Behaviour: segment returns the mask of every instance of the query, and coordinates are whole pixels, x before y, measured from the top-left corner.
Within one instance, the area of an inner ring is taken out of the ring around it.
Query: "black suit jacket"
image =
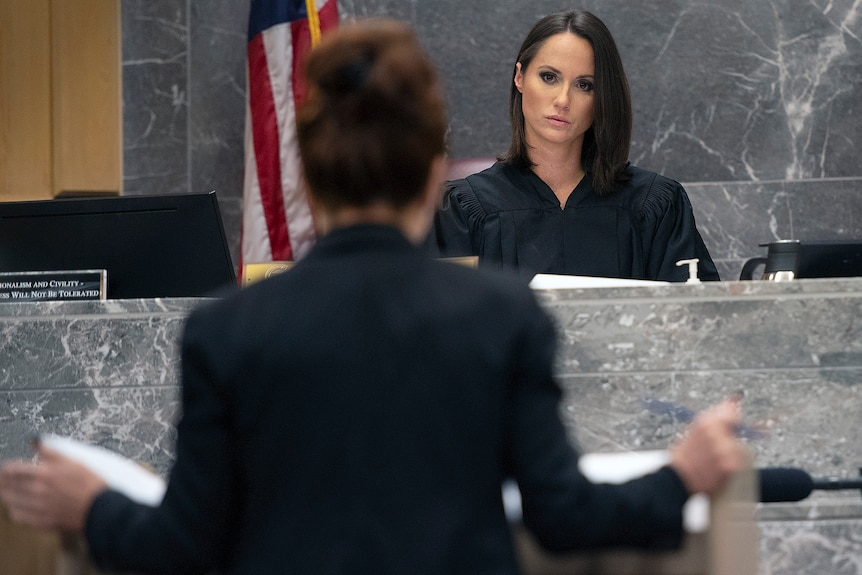
[[[612,544],[668,546],[681,538],[681,508],[687,496],[678,476],[669,469],[620,487],[591,485],[577,470],[577,459],[557,414],[560,391],[552,376],[555,332],[528,289],[517,280],[430,259],[391,227],[359,226],[332,232],[290,271],[196,310],[188,319],[182,346],[182,418],[178,425],[176,459],[163,505],[155,509],[138,506],[114,491],[99,495],[88,516],[86,534],[94,560],[103,568],[168,573],[203,573],[212,570],[243,574],[296,573],[454,574],[515,573],[517,566],[501,499],[501,480],[511,475],[521,486],[525,523],[551,548],[570,549]]]

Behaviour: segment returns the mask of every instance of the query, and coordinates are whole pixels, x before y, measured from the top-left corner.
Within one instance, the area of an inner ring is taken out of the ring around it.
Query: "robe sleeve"
[[[469,183],[464,179],[446,182],[441,206],[436,215],[425,246],[437,257],[453,257],[481,255],[485,212]]]
[[[719,274],[698,230],[690,201],[682,185],[674,181],[659,177],[653,184],[643,202],[641,214],[644,250],[647,276],[658,280],[679,282],[688,279],[688,266],[677,266],[675,262],[685,259],[698,258],[698,278],[703,281],[720,281]]]

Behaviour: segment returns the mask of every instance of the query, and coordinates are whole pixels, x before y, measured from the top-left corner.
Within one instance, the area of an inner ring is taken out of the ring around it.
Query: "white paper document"
[[[536,274],[532,279],[529,285],[534,289],[558,289],[616,287],[645,286],[671,285],[671,282],[646,280],[613,278],[587,276],[569,275],[543,274]]]
[[[39,440],[47,447],[79,462],[104,479],[111,489],[124,494],[134,501],[151,506],[158,506],[164,495],[166,484],[162,478],[133,461],[107,449],[62,436],[54,435],[42,435]]]

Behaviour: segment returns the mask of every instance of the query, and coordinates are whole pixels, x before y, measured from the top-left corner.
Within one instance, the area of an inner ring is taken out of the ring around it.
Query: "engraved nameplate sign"
[[[288,270],[296,263],[292,261],[275,261],[272,262],[248,263],[243,266],[243,276],[242,283],[243,287],[247,286],[251,284],[284,272]]]
[[[284,272],[292,268],[295,263],[294,261],[274,261],[272,262],[248,263],[243,266],[243,277],[242,284],[244,287],[262,280]],[[474,268],[478,267],[478,256],[465,256],[459,257],[438,258],[442,261]]]
[[[66,301],[75,300],[106,300],[107,270],[73,270],[66,271],[12,272],[0,273],[0,302]]]

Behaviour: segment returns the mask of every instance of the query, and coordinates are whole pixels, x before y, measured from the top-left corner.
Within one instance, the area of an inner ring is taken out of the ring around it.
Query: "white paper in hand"
[[[45,446],[79,462],[104,479],[111,489],[122,493],[134,501],[155,507],[159,505],[165,493],[166,483],[162,478],[146,469],[137,463],[107,449],[62,436],[52,435],[41,435],[40,440]]]

